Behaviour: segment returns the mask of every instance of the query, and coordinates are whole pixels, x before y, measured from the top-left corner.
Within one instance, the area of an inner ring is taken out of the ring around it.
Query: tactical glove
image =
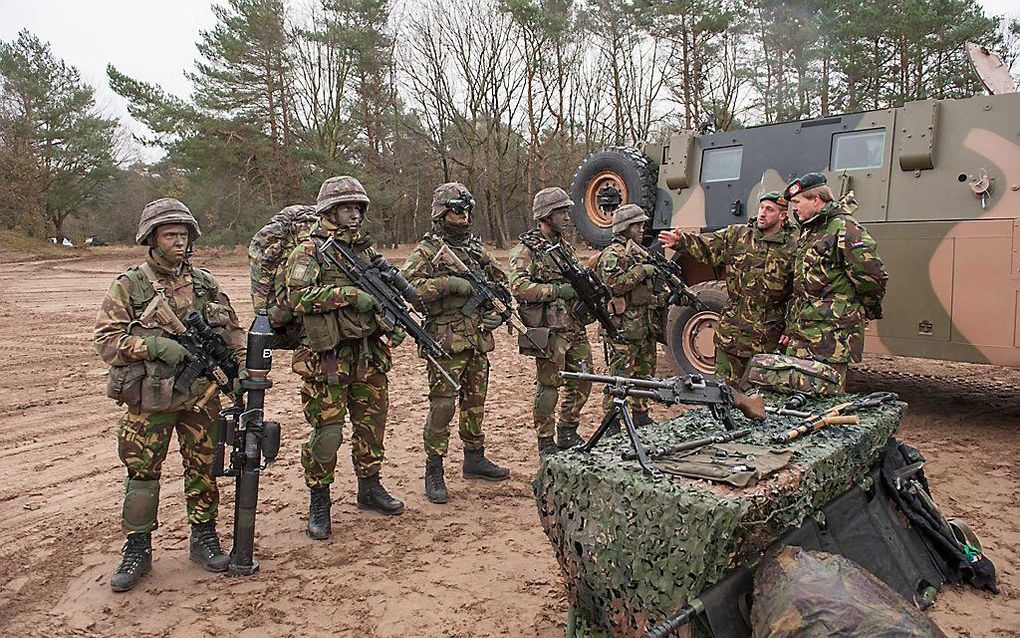
[[[503,322],[502,317],[495,313],[487,313],[481,317],[481,322],[482,326],[485,330],[492,331],[498,328]]]
[[[370,294],[354,286],[345,286],[340,289],[343,297],[351,307],[355,308],[360,313],[373,313],[381,310],[381,306],[377,300]]]
[[[243,394],[246,391],[242,384],[249,379],[250,375],[247,369],[242,363],[240,366],[238,376],[233,382],[233,386],[232,388],[235,395]]]
[[[654,278],[657,274],[658,270],[654,265],[650,264],[643,264],[643,269],[645,273],[646,278]]]
[[[473,288],[470,282],[463,278],[455,276],[450,276],[448,279],[448,290],[451,295],[464,296],[469,296],[473,293]]]
[[[148,351],[148,356],[149,360],[160,360],[175,367],[191,357],[186,348],[174,340],[169,338],[156,336],[150,336],[143,339]]]
[[[402,342],[406,339],[407,334],[404,330],[400,329],[395,329],[389,336],[389,343],[392,348],[399,347]]]
[[[555,290],[556,298],[566,300],[576,299],[577,293],[570,284],[565,283],[563,284],[555,284]]]

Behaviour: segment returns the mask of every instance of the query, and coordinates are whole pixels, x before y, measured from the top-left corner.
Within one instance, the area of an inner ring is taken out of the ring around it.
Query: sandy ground
[[[105,367],[90,347],[93,322],[102,296],[114,276],[139,260],[139,250],[107,247],[67,260],[22,260],[16,255],[0,255],[0,536],[0,636],[562,636],[566,604],[554,555],[539,525],[529,483],[537,466],[530,421],[531,361],[517,354],[510,337],[501,331],[494,356],[486,423],[488,452],[513,470],[512,480],[499,484],[465,481],[456,470],[447,472],[453,498],[447,506],[429,505],[422,492],[421,428],[426,410],[423,367],[409,346],[398,350],[391,378],[391,408],[384,475],[386,485],[408,504],[404,516],[390,518],[362,513],[353,504],[355,482],[344,446],[333,492],[333,538],[313,543],[303,534],[308,496],[301,477],[298,448],[307,435],[287,355],[279,356],[267,410],[284,425],[281,459],[262,476],[256,553],[263,571],[245,579],[208,574],[188,560],[179,453],[174,445],[165,464],[159,529],[154,536],[154,572],[129,594],[112,594],[107,579],[119,560],[122,536],[118,525],[124,474],[116,453],[115,426],[120,410],[104,395]],[[947,588],[930,614],[950,636],[1020,636],[1020,548],[1018,480],[1020,371],[983,366],[873,357],[866,360],[869,371],[853,375],[853,389],[894,389],[911,405],[901,435],[925,452],[936,501],[974,527],[997,566],[1002,593],[997,597],[965,588]],[[246,263],[241,252],[207,253],[195,262],[210,267],[231,296],[245,323],[251,319]],[[230,534],[233,486],[222,481],[221,533]],[[588,432],[593,429],[598,406],[593,399],[586,408]],[[457,468],[462,448],[454,436],[450,465]]]

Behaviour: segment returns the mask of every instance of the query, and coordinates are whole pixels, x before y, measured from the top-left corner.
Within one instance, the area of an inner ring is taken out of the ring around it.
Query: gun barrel
[[[635,378],[618,376],[598,375],[563,371],[559,373],[563,378],[570,379],[582,380],[609,385],[626,386],[655,389],[668,388],[672,387],[672,382],[668,380]]]

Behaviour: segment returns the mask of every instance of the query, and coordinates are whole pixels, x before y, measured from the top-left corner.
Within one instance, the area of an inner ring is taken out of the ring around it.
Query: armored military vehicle
[[[650,212],[649,237],[666,228],[712,231],[732,224],[747,223],[756,212],[758,193],[782,189],[793,177],[812,171],[823,171],[838,198],[852,191],[859,205],[855,215],[879,242],[879,250],[891,276],[881,321],[872,321],[866,331],[866,350],[870,352],[1020,367],[1020,94],[1015,93],[1008,75],[995,74],[995,61],[972,46],[972,58],[991,94],[956,100],[923,100],[888,109],[703,134],[687,131],[671,135],[665,142],[603,149],[587,157],[576,171],[572,185],[572,219],[580,235],[597,248],[609,244],[612,210],[622,203],[635,202]],[[668,350],[679,370],[711,373],[714,366],[713,330],[726,295],[723,274],[703,264],[681,259],[688,281],[712,312],[674,307],[668,321]]]

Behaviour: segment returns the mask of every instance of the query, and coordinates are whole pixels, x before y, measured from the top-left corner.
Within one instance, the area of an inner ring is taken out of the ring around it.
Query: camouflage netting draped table
[[[565,578],[569,599],[586,629],[621,636],[641,635],[647,622],[661,620],[789,530],[798,526],[806,517],[853,486],[880,459],[887,440],[896,432],[906,404],[891,403],[859,413],[860,425],[832,426],[788,444],[771,444],[771,436],[800,419],[772,416],[741,442],[795,451],[787,467],[747,488],[736,488],[708,482],[669,476],[656,480],[643,474],[636,461],[621,461],[621,453],[632,449],[625,433],[603,439],[590,455],[575,451],[550,456],[542,465],[534,484],[541,522],[552,543]],[[694,409],[674,419],[638,431],[648,448],[662,447],[720,433],[724,428],[704,409]],[[850,400],[842,397],[810,404],[805,410],[814,410]],[[739,427],[753,425],[736,414]]]

